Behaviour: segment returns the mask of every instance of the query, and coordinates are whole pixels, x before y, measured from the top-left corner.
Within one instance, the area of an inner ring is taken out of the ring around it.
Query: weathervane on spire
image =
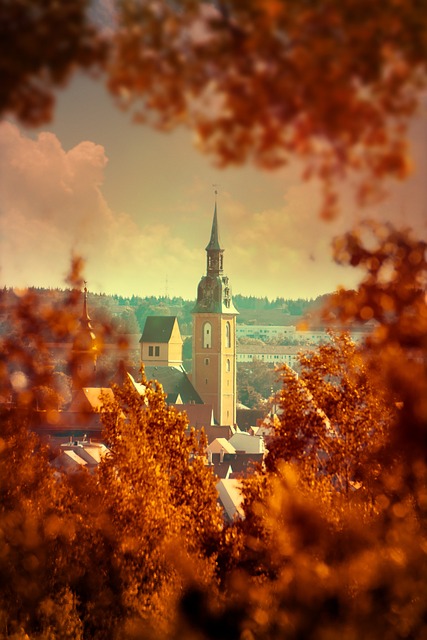
[[[220,185],[215,183],[211,185],[214,187],[215,201],[215,205],[217,201],[218,190],[217,187],[221,186]]]

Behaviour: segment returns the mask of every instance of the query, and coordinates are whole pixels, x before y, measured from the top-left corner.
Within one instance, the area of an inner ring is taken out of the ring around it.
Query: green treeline
[[[137,333],[143,330],[146,317],[150,315],[177,315],[182,335],[191,335],[192,329],[192,317],[191,313],[194,306],[194,300],[186,300],[181,297],[151,296],[142,297],[138,296],[125,297],[117,294],[110,295],[88,292],[88,304],[91,317],[95,324],[108,322],[114,324],[114,330],[118,333]],[[242,323],[263,324],[282,324],[288,315],[295,316],[303,315],[312,308],[318,308],[327,296],[320,296],[315,299],[301,299],[293,300],[279,297],[274,300],[237,294],[232,297],[239,312],[238,322]],[[48,289],[40,287],[30,287],[29,292],[37,295],[42,302],[55,308],[59,308],[64,302],[69,294],[68,290],[62,289]],[[4,288],[0,310],[0,333],[5,333],[13,328],[8,323],[7,308],[14,304],[21,294],[17,295],[11,288]],[[48,340],[48,326],[45,331]]]

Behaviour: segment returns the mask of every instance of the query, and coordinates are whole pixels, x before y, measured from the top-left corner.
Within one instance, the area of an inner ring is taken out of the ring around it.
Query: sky
[[[166,135],[130,121],[129,115],[120,111],[100,82],[77,74],[66,89],[58,92],[54,121],[38,129],[27,130],[10,121],[0,122],[0,286],[30,286],[63,287],[73,253],[85,258],[84,274],[90,291],[127,296],[168,295],[194,299],[201,276],[205,273],[206,255],[217,189],[220,237],[224,250],[224,273],[229,276],[233,293],[271,298],[313,298],[341,286],[354,287],[362,275],[358,271],[333,264],[330,241],[364,217],[390,220],[398,226],[413,226],[422,237],[427,237],[427,187],[425,180],[427,161],[427,129],[425,119],[418,117],[411,129],[415,172],[405,184],[391,185],[389,197],[379,207],[361,210],[345,195],[341,215],[331,223],[319,219],[320,200],[317,185],[301,181],[297,162],[282,170],[264,171],[248,166],[220,170],[194,147],[190,130],[182,129]]]

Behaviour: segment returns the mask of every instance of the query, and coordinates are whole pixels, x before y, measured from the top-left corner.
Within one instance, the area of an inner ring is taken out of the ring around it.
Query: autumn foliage
[[[385,177],[404,178],[411,169],[405,127],[419,105],[426,78],[426,8],[424,2],[388,0],[374,6],[370,0],[351,0],[296,4],[279,0],[228,0],[215,3],[181,0],[172,3],[165,0],[121,0],[92,7],[84,0],[63,3],[22,0],[2,3],[0,10],[0,35],[4,51],[1,63],[0,113],[16,115],[23,123],[35,125],[47,121],[52,115],[54,87],[61,86],[75,69],[99,70],[117,102],[138,120],[166,130],[184,124],[194,131],[198,146],[223,165],[251,160],[264,168],[280,167],[296,155],[303,160],[305,177],[318,176],[324,185],[324,215],[331,217],[336,210],[337,184],[344,177],[358,175],[358,195],[363,203],[379,195]]]
[[[315,352],[300,355],[300,377],[284,367],[273,436],[264,464],[242,482],[245,518],[226,525],[218,510],[214,476],[205,463],[205,441],[189,428],[186,416],[167,406],[161,386],[144,378],[136,388],[131,379],[114,389],[114,399],[105,397],[104,438],[111,450],[95,474],[55,475],[49,461],[50,454],[30,428],[31,413],[33,340],[22,339],[14,360],[13,354],[30,308],[23,294],[14,311],[17,320],[15,340],[3,339],[3,383],[16,372],[19,362],[25,369],[27,387],[11,406],[3,403],[0,440],[0,594],[0,632],[4,638],[236,638],[423,638],[426,634],[424,593],[427,582],[425,544],[427,467],[425,462],[426,406],[426,301],[422,285],[426,272],[425,245],[406,232],[367,225],[337,241],[338,258],[365,264],[366,276],[357,291],[339,291],[325,312],[330,317],[351,320],[369,306],[376,321],[366,344],[355,346],[346,334],[333,336]],[[56,325],[70,315],[44,314],[44,321]],[[35,359],[34,380],[38,383],[41,364]],[[45,369],[46,384],[52,371]]]
[[[366,223],[336,240],[334,249],[337,262],[362,268],[365,275],[356,291],[338,291],[324,312],[328,322],[372,322],[373,330],[365,344],[356,347],[344,333],[311,355],[301,355],[301,377],[284,368],[273,435],[265,463],[241,483],[245,518],[226,525],[216,505],[215,478],[205,464],[205,442],[189,428],[186,416],[168,407],[161,386],[142,377],[139,393],[129,381],[114,390],[114,400],[105,397],[104,436],[111,450],[95,474],[57,475],[50,464],[50,453],[30,428],[35,402],[44,394],[53,421],[57,412],[44,391],[55,388],[44,331],[61,338],[74,326],[80,273],[76,262],[66,308],[40,304],[33,290],[20,292],[9,315],[11,330],[0,341],[0,638],[19,640],[163,638],[266,640],[279,638],[325,640],[427,638],[427,463],[427,363],[426,244],[405,231]],[[199,145],[224,165],[251,159],[263,167],[281,167],[294,153],[304,160],[305,174],[323,179],[326,215],[333,215],[339,179],[357,171],[360,199],[368,201],[387,176],[402,178],[409,172],[405,130],[425,87],[427,15],[425,1],[391,0],[381,3],[359,0],[288,3],[277,0],[231,0],[215,3],[128,0],[115,3],[111,22],[105,30],[89,15],[87,2],[1,2],[0,112],[32,125],[45,122],[52,114],[54,88],[63,84],[75,69],[102,68],[105,80],[120,104],[140,120],[166,130],[183,123],[195,130]]]

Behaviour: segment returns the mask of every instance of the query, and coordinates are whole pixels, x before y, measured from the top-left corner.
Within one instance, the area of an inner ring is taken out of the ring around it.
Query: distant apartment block
[[[293,317],[296,325],[283,325],[279,326],[267,325],[253,325],[237,324],[236,329],[236,335],[237,339],[244,338],[253,338],[267,342],[272,339],[280,340],[287,338],[292,340],[302,345],[315,345],[329,341],[329,337],[325,327],[309,327],[302,329],[297,326],[301,322],[301,318],[297,317]],[[346,330],[350,332],[351,337],[354,342],[358,342],[365,338],[370,331],[374,328],[374,322],[363,324],[351,327],[334,327],[333,330],[337,332]],[[241,346],[237,348],[241,350]]]
[[[286,364],[293,368],[297,365],[297,354],[301,351],[307,351],[310,347],[297,346],[293,345],[289,346],[255,345],[237,345],[237,363],[246,363],[258,360],[270,364],[279,365]]]
[[[266,341],[275,338],[280,339],[284,337],[295,337],[296,330],[296,326],[286,326],[248,325],[238,323],[236,326],[236,338],[254,338]]]

